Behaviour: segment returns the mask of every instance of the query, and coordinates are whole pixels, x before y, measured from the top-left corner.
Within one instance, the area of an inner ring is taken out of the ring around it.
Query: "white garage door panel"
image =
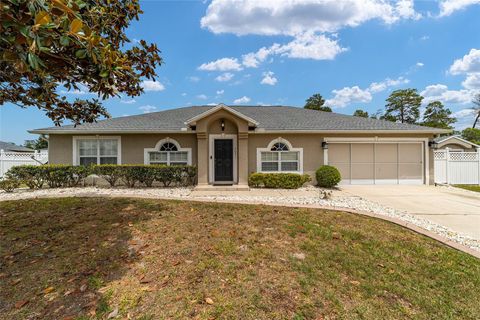
[[[423,143],[393,143],[330,143],[328,153],[329,164],[338,168],[342,176],[342,180],[341,184],[423,184]]]

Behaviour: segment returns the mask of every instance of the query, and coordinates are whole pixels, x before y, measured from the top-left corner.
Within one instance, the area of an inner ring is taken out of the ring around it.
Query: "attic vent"
[[[249,126],[248,129],[249,131],[253,131],[257,128],[254,126]]]
[[[192,131],[196,131],[196,126],[192,126],[190,127]]]

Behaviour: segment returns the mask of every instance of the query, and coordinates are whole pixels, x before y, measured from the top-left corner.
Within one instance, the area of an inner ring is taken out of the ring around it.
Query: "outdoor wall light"
[[[328,148],[328,142],[324,142],[326,141],[322,142],[322,149],[327,150]]]
[[[433,140],[428,142],[428,146],[433,149],[437,149],[438,145],[439,144],[435,141]]]
[[[221,119],[221,127],[222,133],[225,129],[225,124],[224,119]]]

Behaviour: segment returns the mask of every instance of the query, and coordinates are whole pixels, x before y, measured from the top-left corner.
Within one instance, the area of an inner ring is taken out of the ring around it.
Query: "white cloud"
[[[226,82],[231,80],[234,76],[235,75],[229,72],[226,72],[216,77],[215,80],[221,82]]]
[[[204,94],[200,94],[196,96],[197,99],[206,100],[208,97]]]
[[[372,93],[377,93],[383,91],[389,87],[391,87],[409,83],[409,79],[404,78],[402,77],[398,77],[400,78],[394,79],[386,78],[384,81],[380,82],[374,82],[369,86],[368,91]]]
[[[413,0],[401,0],[390,2],[379,0],[325,0],[321,1],[313,0],[278,1],[239,0],[213,0],[209,5],[205,15],[201,20],[201,26],[215,33],[233,33],[237,35],[255,34],[260,35],[287,35],[294,36],[308,31],[319,32],[334,32],[345,27],[355,27],[367,21],[375,19],[380,20],[387,24],[391,24],[403,19],[418,19],[422,17],[413,9]]]
[[[360,102],[367,103],[372,101],[372,96],[368,89],[364,90],[360,89],[357,85],[352,87],[345,87],[339,90],[333,90],[334,98],[326,100],[325,105],[333,107],[341,108],[345,107],[350,104],[356,102]]]
[[[461,10],[471,5],[478,4],[480,4],[480,0],[444,0],[439,3],[440,9],[440,17],[446,16],[450,15],[456,11]]]
[[[328,60],[332,60],[339,54],[349,49],[340,46],[337,39],[333,39],[322,34],[315,34],[311,32],[305,32],[307,33],[297,35],[293,40],[283,45],[276,43],[269,47],[262,47],[256,52],[248,53],[242,56],[242,63],[245,67],[252,68],[256,68],[269,57],[277,55],[300,59]]]
[[[135,99],[125,100],[121,99],[120,102],[120,103],[125,104],[132,104],[136,103],[136,100]]]
[[[263,79],[261,80],[261,84],[264,84],[274,86],[277,82],[278,81],[277,78],[274,77],[274,72],[269,71],[263,73]]]
[[[196,76],[189,76],[188,79],[189,81],[194,82],[199,82],[200,80],[200,78]]]
[[[480,49],[476,49],[472,48],[469,53],[464,56],[463,58],[455,60],[450,68],[449,72],[454,75],[472,73],[480,73]]]
[[[470,108],[466,108],[468,109],[462,109],[453,113],[452,112],[452,117],[454,117],[458,120],[455,124],[455,129],[460,130],[462,130],[473,125],[474,119],[476,114],[474,110]]]
[[[204,71],[238,71],[242,70],[241,64],[239,63],[237,58],[223,58],[207,63],[205,63],[199,66],[198,69]]]
[[[237,99],[236,99],[232,102],[235,104],[244,104],[249,102],[252,100],[249,97],[245,96],[242,97]]]
[[[187,97],[187,93],[183,92],[185,93],[180,94],[185,97],[186,95]]]
[[[342,89],[332,91],[334,97],[330,99],[326,100],[325,105],[330,106],[336,108],[342,108],[352,103],[362,102],[363,103],[367,103],[371,102],[373,98],[373,94],[381,92],[389,88],[409,83],[409,80],[403,77],[398,77],[397,79],[393,79],[387,78],[380,82],[374,82],[370,84],[368,88],[362,89],[358,86],[349,87],[345,87]]]
[[[154,112],[157,108],[157,107],[150,105],[145,105],[138,108],[142,111],[144,112],[142,113],[149,113]]]
[[[446,104],[465,104],[470,103],[473,97],[473,92],[469,90],[448,90],[447,86],[442,84],[428,85],[420,94],[424,97],[423,103],[428,104],[429,102],[438,100]]]
[[[217,90],[216,93],[217,95],[221,95],[224,94],[224,90],[223,89],[221,90]]]
[[[165,90],[165,86],[158,81],[146,80],[144,81],[143,81],[141,85],[144,89],[146,91],[161,91]]]
[[[466,79],[462,82],[463,87],[467,88],[468,89],[480,89],[480,73],[476,73],[478,74],[471,74],[467,75]]]
[[[421,37],[420,40],[425,41],[430,39],[431,38],[427,35],[425,35]]]
[[[416,65],[416,67],[423,67],[424,65],[424,63],[422,62],[417,62]]]

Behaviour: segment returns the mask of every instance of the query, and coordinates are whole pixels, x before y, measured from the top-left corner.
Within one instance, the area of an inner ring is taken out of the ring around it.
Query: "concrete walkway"
[[[392,186],[376,185],[374,186],[342,186],[342,190],[346,193],[352,195],[356,195],[371,201],[400,210],[404,211],[412,215],[417,216],[447,227],[457,232],[462,233],[475,239],[480,240],[480,193],[472,192],[452,187],[418,186],[406,186],[398,185]]]

